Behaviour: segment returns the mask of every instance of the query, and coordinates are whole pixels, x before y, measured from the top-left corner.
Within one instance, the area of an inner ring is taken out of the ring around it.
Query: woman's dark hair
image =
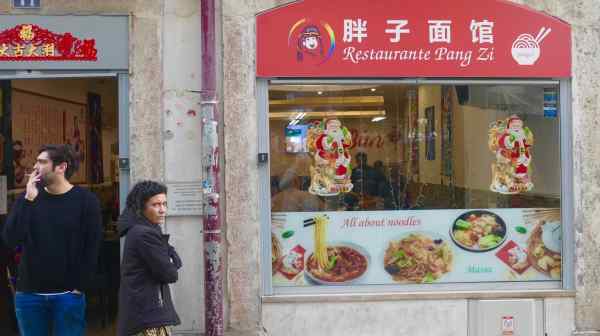
[[[145,207],[146,202],[155,195],[167,193],[167,187],[164,185],[158,182],[147,180],[136,183],[129,193],[126,200],[126,207],[132,210],[136,213],[141,214]]]
[[[47,153],[49,158],[52,162],[52,168],[64,162],[67,164],[67,168],[65,172],[65,177],[67,180],[78,170],[79,166],[79,161],[77,156],[71,145],[65,144],[60,144],[56,145],[52,144],[47,144],[40,147],[38,154],[45,152]]]

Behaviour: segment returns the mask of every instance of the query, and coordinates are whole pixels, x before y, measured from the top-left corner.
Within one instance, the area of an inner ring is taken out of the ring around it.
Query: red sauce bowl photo
[[[316,284],[325,285],[344,285],[355,284],[359,282],[363,279],[370,264],[370,257],[367,251],[362,247],[352,243],[346,242],[328,243],[327,251],[329,263],[326,269],[320,269],[313,252],[307,257],[305,274],[309,281]]]

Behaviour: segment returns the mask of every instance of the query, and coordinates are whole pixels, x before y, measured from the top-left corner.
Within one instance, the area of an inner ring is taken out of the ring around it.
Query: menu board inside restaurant
[[[40,147],[45,144],[57,144],[68,143],[72,145],[80,160],[80,168],[70,180],[75,183],[82,183],[86,181],[86,138],[87,132],[86,105],[53,98],[19,90],[12,90],[12,97],[13,112],[12,117],[12,133],[14,156],[15,179],[14,183],[15,187],[23,187],[26,183],[26,176],[33,167]]]

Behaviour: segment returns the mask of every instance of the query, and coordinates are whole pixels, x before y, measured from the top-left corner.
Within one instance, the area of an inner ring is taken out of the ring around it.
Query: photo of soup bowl
[[[465,250],[472,252],[485,252],[493,250],[502,245],[507,240],[507,227],[505,222],[499,215],[487,210],[473,210],[464,213],[455,219],[450,229],[450,236],[456,245]]]
[[[319,267],[313,251],[308,254],[304,273],[308,280],[313,283],[321,285],[345,285],[356,284],[363,280],[366,274],[371,261],[369,253],[362,247],[356,244],[349,242],[330,242],[327,246],[330,264],[329,269],[322,271]],[[332,257],[335,254],[335,262]]]

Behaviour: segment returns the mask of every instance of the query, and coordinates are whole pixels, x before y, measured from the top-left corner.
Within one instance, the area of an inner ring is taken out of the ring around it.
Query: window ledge
[[[466,299],[506,299],[504,298],[517,299],[548,298],[568,298],[575,297],[577,291],[569,290],[555,289],[557,290],[547,290],[497,291],[447,291],[425,292],[382,293],[330,294],[275,295],[261,297],[262,303],[292,303],[315,302],[361,302],[384,301],[415,300],[443,300]]]

